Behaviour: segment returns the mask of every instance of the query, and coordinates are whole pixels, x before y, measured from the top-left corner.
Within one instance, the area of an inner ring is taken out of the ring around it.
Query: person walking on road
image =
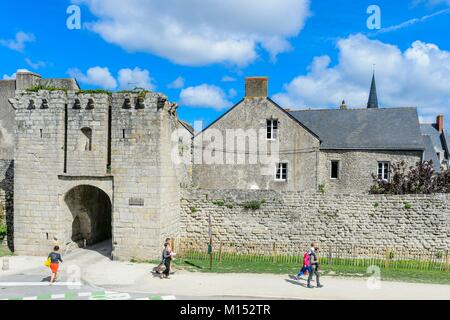
[[[168,243],[170,244],[171,243],[171,239],[170,238],[166,238],[164,243],[164,247],[162,251],[161,257],[161,261],[158,266],[157,266],[152,270],[157,274],[161,274],[163,266],[165,265],[164,252],[165,248],[165,244]]]
[[[50,261],[51,276],[50,283],[52,283],[56,282],[57,278],[57,273],[59,268],[59,264],[63,262],[61,255],[58,251],[59,251],[59,246],[55,246],[53,250],[48,256],[48,258]]]
[[[165,278],[167,279],[169,278],[171,263],[172,257],[176,255],[176,253],[172,252],[171,246],[170,242],[166,242],[168,243],[165,243],[165,248],[163,252],[163,254],[165,269],[161,275],[161,279]]]
[[[320,249],[316,246],[310,249],[310,265],[311,269],[307,282],[307,287],[309,288],[313,288],[313,286],[311,286],[311,282],[313,275],[314,273],[316,277],[316,279],[317,288],[320,288],[324,286],[320,284],[320,273],[318,269],[319,269],[318,259],[317,255]]]
[[[309,250],[308,250],[304,252],[303,261],[303,265],[301,269],[297,275],[297,280],[301,279],[301,278],[304,274],[307,275],[311,272],[309,257]]]

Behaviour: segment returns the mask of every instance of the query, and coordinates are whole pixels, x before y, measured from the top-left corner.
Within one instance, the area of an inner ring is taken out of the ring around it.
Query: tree
[[[408,169],[405,162],[402,161],[392,165],[390,173],[391,177],[391,181],[380,180],[376,175],[372,175],[374,183],[369,192],[373,194],[394,194],[398,195],[405,194],[420,194],[443,193],[450,193],[450,170],[446,170],[439,173],[435,172],[432,161],[417,162],[415,166]]]

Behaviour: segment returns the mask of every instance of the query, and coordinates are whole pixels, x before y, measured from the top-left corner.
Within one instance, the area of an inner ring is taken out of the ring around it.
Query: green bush
[[[221,199],[216,200],[212,201],[212,203],[218,206],[223,206],[225,205],[225,201]]]
[[[404,208],[408,210],[412,208],[412,205],[411,204],[406,202],[405,204],[404,202]]]
[[[233,209],[234,208],[234,204],[232,203],[227,203],[226,206],[228,209]]]
[[[49,87],[50,86],[38,85],[40,86],[35,86],[26,90],[29,92],[38,92],[39,90],[52,91],[62,91],[67,92],[67,89],[63,88]]]
[[[111,95],[112,93],[113,92],[108,90],[102,89],[90,89],[86,90],[81,90],[77,93],[80,94],[106,94]]]
[[[325,193],[325,184],[320,184],[319,187],[319,192],[323,194]]]
[[[0,226],[0,241],[1,241],[6,237],[7,233],[7,228],[5,224],[1,223]]]
[[[199,211],[198,210],[196,207],[195,207],[191,207],[190,209],[192,214],[193,212],[193,214]]]
[[[249,201],[243,204],[244,208],[246,209],[259,210],[264,202],[263,201],[255,200],[251,200],[253,201]]]

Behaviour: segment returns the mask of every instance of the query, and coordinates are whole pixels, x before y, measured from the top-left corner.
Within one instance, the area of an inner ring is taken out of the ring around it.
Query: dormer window
[[[267,119],[266,123],[267,127],[267,140],[276,140],[278,137],[278,120],[276,119]]]

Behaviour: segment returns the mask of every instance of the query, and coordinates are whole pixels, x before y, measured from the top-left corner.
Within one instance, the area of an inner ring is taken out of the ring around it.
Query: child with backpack
[[[305,252],[304,251],[303,262],[303,266],[297,275],[297,279],[298,281],[301,277],[301,276],[305,274],[306,275],[311,272],[310,259],[310,254],[309,250]]]

